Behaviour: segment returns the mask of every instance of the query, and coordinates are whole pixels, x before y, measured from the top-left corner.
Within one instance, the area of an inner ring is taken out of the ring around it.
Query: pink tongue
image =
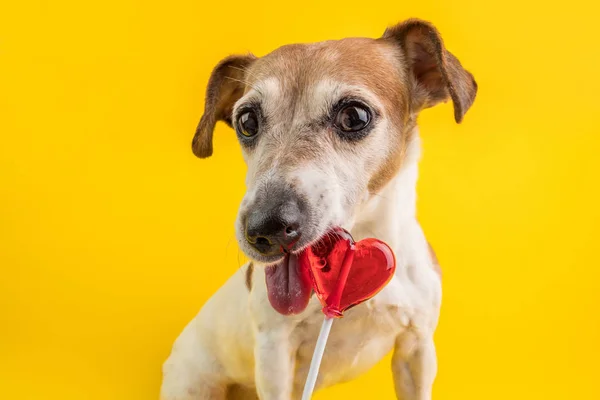
[[[298,314],[306,308],[310,299],[311,289],[310,278],[306,272],[301,270],[301,265],[296,255],[292,254],[287,254],[281,262],[273,266],[267,267],[265,271],[268,296],[272,307],[278,312],[284,315]]]

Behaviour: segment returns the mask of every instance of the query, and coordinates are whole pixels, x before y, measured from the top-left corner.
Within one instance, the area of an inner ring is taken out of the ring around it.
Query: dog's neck
[[[408,226],[415,223],[416,211],[416,186],[418,174],[418,163],[420,155],[420,140],[417,128],[413,129],[411,141],[408,146],[405,160],[397,175],[378,193],[370,195],[359,209],[351,230],[353,236],[357,241],[367,237],[374,237],[387,242],[393,249],[398,249],[401,244],[402,237]]]

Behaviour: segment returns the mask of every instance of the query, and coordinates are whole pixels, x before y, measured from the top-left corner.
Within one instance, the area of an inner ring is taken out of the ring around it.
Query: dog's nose
[[[298,205],[294,203],[288,203],[283,206],[268,210],[264,210],[258,209],[254,210],[248,215],[246,223],[246,239],[248,243],[261,253],[265,255],[271,255],[291,250],[300,237],[300,226],[301,214]]]

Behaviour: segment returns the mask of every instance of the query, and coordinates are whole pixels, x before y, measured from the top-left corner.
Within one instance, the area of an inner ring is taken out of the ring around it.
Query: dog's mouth
[[[283,259],[279,262],[273,265],[266,267],[265,274],[269,301],[274,309],[278,312],[284,315],[298,314],[305,310],[310,299],[312,289],[310,279],[308,272],[302,265],[300,260],[303,256],[303,252],[299,253],[286,253]]]
[[[322,246],[326,237],[333,235],[337,235],[336,228],[329,228],[326,233],[317,239],[303,246],[299,250],[292,252],[285,252],[284,257],[277,262],[266,267],[265,271],[268,296],[270,302],[273,308],[278,312],[284,315],[291,315],[298,314],[305,310],[309,303],[312,291],[312,283],[308,267],[308,260],[305,253],[308,248],[324,248],[328,246]]]

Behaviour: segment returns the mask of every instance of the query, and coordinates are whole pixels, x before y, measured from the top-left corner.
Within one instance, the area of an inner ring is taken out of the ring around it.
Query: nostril
[[[251,242],[251,245],[257,250],[261,253],[266,254],[267,254],[273,251],[274,247],[273,243],[271,241],[268,237],[263,236],[259,236],[257,237],[256,237],[254,242]]]
[[[291,224],[285,227],[285,234],[287,238],[295,238],[297,235],[298,237],[299,232],[298,230],[299,228],[298,224]]]
[[[271,243],[269,239],[265,237],[257,237],[255,241],[255,244],[261,246],[267,246],[271,245]]]

